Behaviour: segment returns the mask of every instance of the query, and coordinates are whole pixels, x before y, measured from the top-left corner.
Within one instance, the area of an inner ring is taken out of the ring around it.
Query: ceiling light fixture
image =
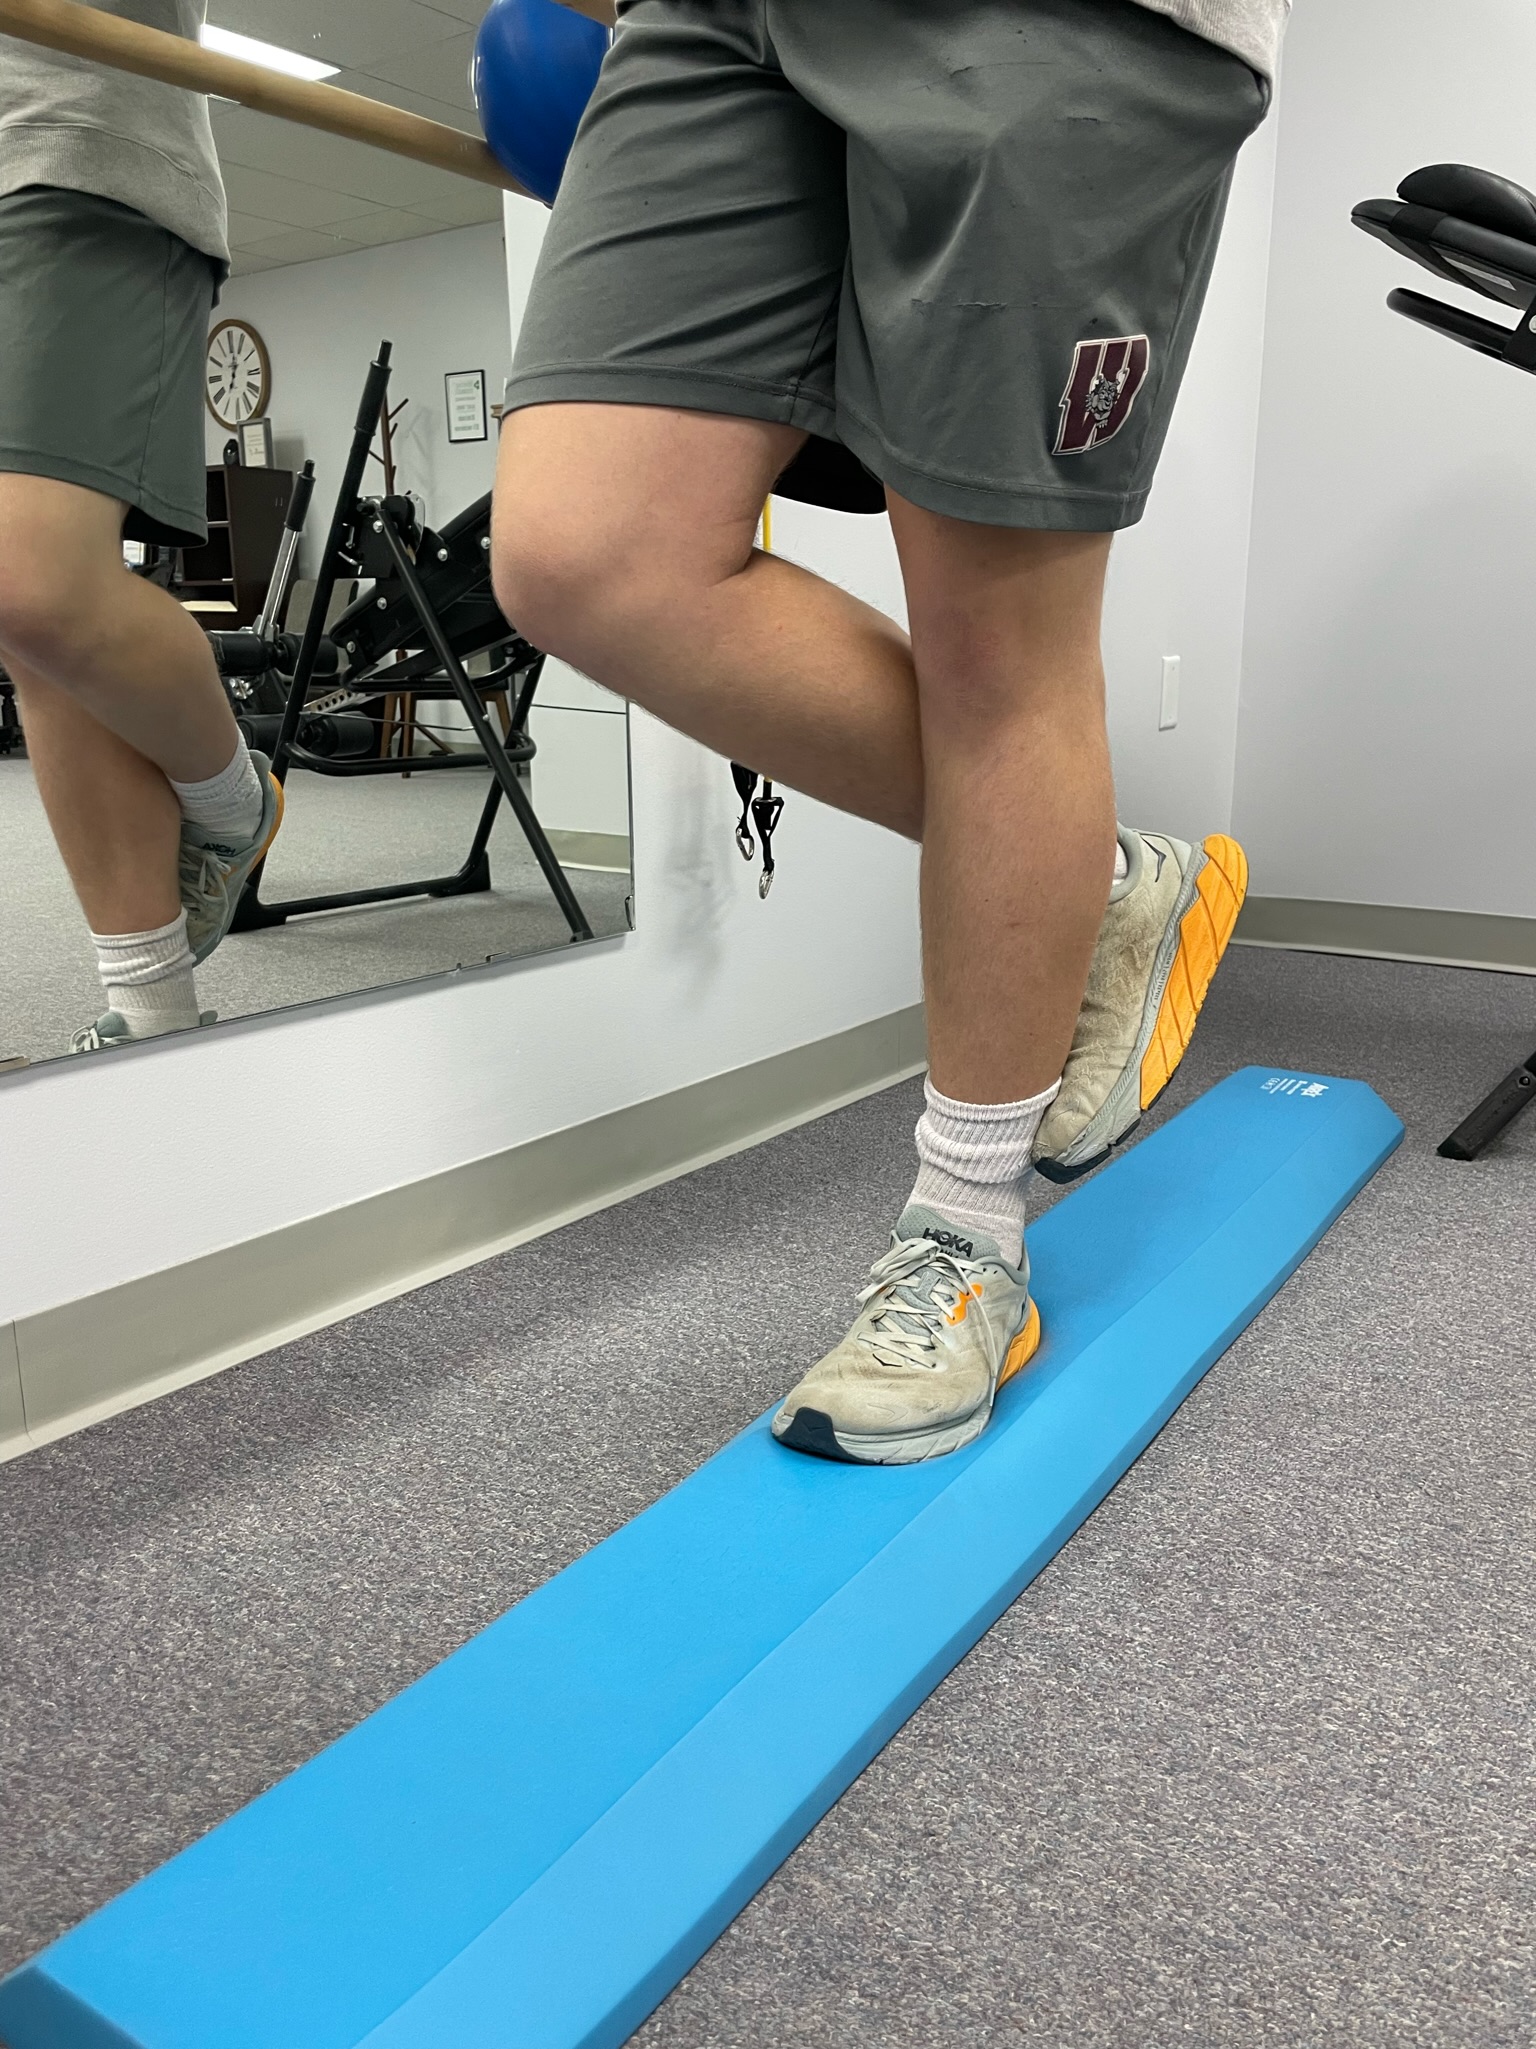
[[[271,44],[205,23],[199,32],[199,41],[205,48],[310,82],[315,82],[337,75],[339,68]]]

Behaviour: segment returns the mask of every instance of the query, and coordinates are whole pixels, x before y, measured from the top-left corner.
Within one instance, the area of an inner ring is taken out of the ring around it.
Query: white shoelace
[[[872,1266],[870,1281],[857,1298],[860,1310],[885,1297],[858,1338],[883,1364],[937,1371],[939,1344],[943,1331],[959,1320],[955,1313],[967,1296],[979,1301],[984,1267],[957,1257],[924,1238],[898,1242]],[[984,1318],[989,1348],[996,1349],[999,1341],[988,1320]]]
[[[190,911],[195,907],[207,913],[221,914],[226,899],[228,878],[235,861],[183,840],[180,847],[178,874],[182,904]]]
[[[101,1032],[99,1019],[95,1024],[82,1028],[71,1037],[70,1053],[78,1053],[113,1048],[128,1042],[127,1035],[106,1035]]]

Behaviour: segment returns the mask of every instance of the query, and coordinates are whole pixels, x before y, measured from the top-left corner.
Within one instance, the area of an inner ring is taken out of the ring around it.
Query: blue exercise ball
[[[470,78],[485,137],[494,154],[527,188],[547,204],[553,203],[574,138],[612,38],[610,29],[553,0],[493,0],[477,33]]]

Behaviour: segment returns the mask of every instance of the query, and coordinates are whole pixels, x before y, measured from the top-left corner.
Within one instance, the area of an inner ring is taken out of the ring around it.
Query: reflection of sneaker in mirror
[[[1172,837],[1119,828],[1128,874],[1114,885],[1091,967],[1089,981],[1059,1094],[1042,1123],[1033,1154],[1036,1168],[1051,1181],[1069,1181],[1097,1164],[1128,1135],[1170,1080],[1189,1045],[1205,995],[1232,935],[1247,887],[1248,865],[1241,846],[1225,835],[1212,835],[1197,849]]]
[[[187,938],[195,962],[202,963],[224,939],[235,915],[245,883],[272,845],[283,819],[284,795],[266,756],[252,749],[251,759],[262,781],[264,797],[261,820],[252,840],[234,843],[217,838],[187,819],[182,822],[178,875],[181,901],[187,913]]]
[[[144,1036],[131,1033],[124,1018],[116,1010],[108,1010],[99,1017],[94,1024],[77,1031],[72,1037],[69,1051],[73,1054],[109,1049],[144,1042]],[[205,1026],[217,1022],[217,1011],[210,1010],[200,1013],[199,1026]],[[186,1028],[172,1026],[172,1030]],[[157,1037],[165,1034],[150,1034]]]
[[[919,1462],[957,1449],[979,1436],[990,1418],[998,1388],[1030,1362],[1040,1342],[1040,1316],[1029,1296],[1027,1255],[1017,1270],[1006,1263],[993,1239],[957,1230],[934,1211],[912,1204],[899,1220],[888,1252],[877,1262],[859,1299],[860,1313],[846,1338],[804,1376],[772,1421],[774,1437],[789,1448],[848,1462],[892,1464]]]

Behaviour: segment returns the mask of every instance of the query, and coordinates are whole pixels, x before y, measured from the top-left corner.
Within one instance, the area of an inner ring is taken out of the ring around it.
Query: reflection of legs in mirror
[[[28,752],[51,829],[89,925],[105,992],[106,1020],[94,1029],[104,1039],[117,1035],[116,1018],[125,1036],[142,1037],[199,1023],[192,962],[176,883],[181,815],[173,791],[159,769],[92,717],[72,696],[6,656],[22,708]]]
[[[251,863],[275,830],[278,796],[244,749],[200,628],[168,594],[123,569],[120,541],[123,507],[106,497],[51,478],[0,474],[0,654],[17,687],[30,757],[53,832],[91,929],[109,1010],[101,1022],[77,1036],[82,1048],[198,1024],[192,968],[222,937]]]

